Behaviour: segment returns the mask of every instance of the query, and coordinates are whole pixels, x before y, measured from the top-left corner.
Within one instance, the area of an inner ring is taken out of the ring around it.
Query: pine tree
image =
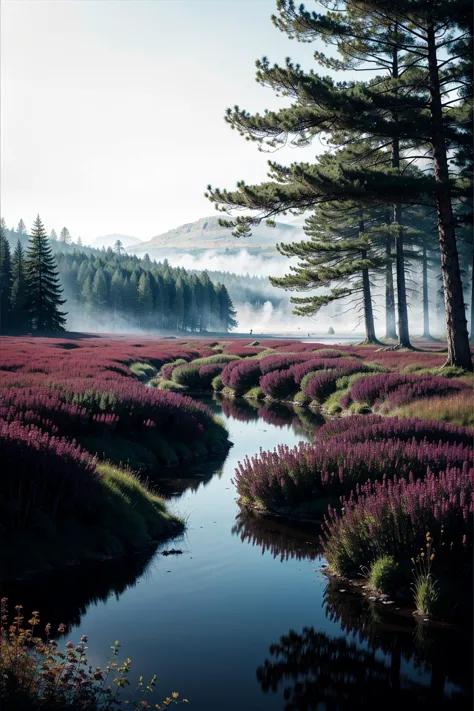
[[[26,288],[25,265],[25,254],[19,239],[13,255],[12,264],[12,285],[10,298],[11,308],[11,319],[12,327],[16,330],[21,330],[27,327],[29,320],[26,305]]]
[[[21,235],[26,234],[26,227],[24,222],[21,218],[20,220],[17,228],[17,233]]]
[[[65,244],[69,244],[71,241],[71,236],[69,230],[65,227],[63,227],[60,233],[59,241]]]
[[[92,298],[95,309],[99,313],[104,311],[106,309],[108,296],[107,283],[103,269],[100,266],[95,273],[92,285]]]
[[[468,341],[452,209],[455,181],[450,180],[446,151],[465,146],[470,138],[465,126],[451,116],[452,97],[466,81],[466,72],[456,70],[468,53],[465,37],[472,23],[472,5],[465,0],[451,0],[441,3],[430,0],[365,1],[349,0],[332,3],[342,13],[330,12],[322,15],[307,12],[302,5],[297,10],[292,0],[279,0],[280,17],[275,23],[290,36],[306,41],[320,40],[335,45],[339,53],[338,59],[317,51],[315,57],[321,65],[335,69],[378,70],[380,75],[363,82],[335,82],[312,72],[306,74],[288,59],[285,66],[271,66],[266,57],[258,63],[257,81],[295,100],[289,108],[253,116],[237,107],[227,112],[227,121],[247,138],[275,149],[291,140],[296,145],[307,145],[319,134],[325,134],[332,145],[349,147],[362,142],[367,146],[364,155],[367,161],[347,161],[340,166],[339,175],[325,175],[312,164],[293,164],[288,168],[271,161],[270,181],[258,186],[248,186],[241,181],[234,192],[208,189],[208,197],[223,211],[234,208],[258,210],[257,216],[237,218],[224,224],[236,227],[236,234],[247,234],[250,225],[288,210],[301,211],[326,201],[354,199],[394,205],[393,221],[395,242],[400,345],[409,345],[405,282],[403,204],[421,204],[435,193],[437,203],[440,247],[446,306],[448,353],[447,364],[472,369]],[[404,154],[414,161],[433,158],[434,175],[408,175],[401,163]]]
[[[81,236],[79,236],[77,240],[77,244],[78,246],[82,246],[83,244]]]
[[[55,229],[52,229],[50,235],[50,239],[53,241],[58,241],[58,237],[56,232]]]
[[[26,301],[25,305],[33,328],[40,331],[59,331],[64,330],[66,319],[66,313],[60,311],[60,307],[67,302],[61,298],[62,291],[59,280],[55,261],[47,235],[39,215],[37,215],[28,244],[28,249],[25,260],[26,294]]]
[[[2,216],[0,219],[0,227],[4,230],[8,229],[7,228],[6,222],[4,218]]]
[[[123,250],[123,243],[120,241],[122,240],[117,239],[114,245],[114,250],[119,256],[122,254]]]
[[[298,266],[291,267],[291,274],[282,278],[269,278],[273,285],[296,291],[311,291],[319,287],[330,288],[330,292],[304,297],[292,297],[291,300],[296,306],[294,313],[301,316],[311,316],[317,313],[321,308],[338,300],[351,300],[351,307],[362,311],[363,315],[367,343],[377,343],[374,320],[371,287],[371,272],[384,269],[386,261],[385,255],[379,256],[378,250],[370,232],[372,224],[376,217],[354,205],[346,204],[343,208],[333,204],[318,207],[315,214],[306,220],[305,232],[312,240],[289,244],[276,245],[281,255],[299,258]]]
[[[3,227],[0,227],[0,333],[7,332],[11,324],[11,306],[10,302],[11,288],[11,256],[9,243],[4,234]]]
[[[141,322],[145,324],[149,322],[153,309],[153,294],[151,285],[150,274],[147,272],[143,272],[139,279],[137,288],[139,309],[139,313],[141,318]]]
[[[228,332],[239,325],[236,319],[236,312],[234,308],[232,300],[225,285],[219,283],[216,285],[216,289],[219,305],[219,330],[221,331]]]

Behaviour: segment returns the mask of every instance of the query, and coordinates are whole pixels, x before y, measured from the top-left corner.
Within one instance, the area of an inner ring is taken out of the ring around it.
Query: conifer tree
[[[26,305],[26,288],[25,265],[25,254],[19,239],[12,258],[12,285],[10,298],[11,308],[11,320],[12,328],[16,330],[21,330],[27,327],[29,320]]]
[[[81,236],[79,236],[77,240],[77,244],[78,246],[82,246],[83,244]]]
[[[119,256],[122,254],[123,250],[123,243],[118,238],[114,244],[114,250]]]
[[[69,230],[65,227],[63,227],[60,233],[59,241],[65,244],[69,244],[71,241],[71,236]]]
[[[320,287],[330,288],[330,292],[306,297],[292,297],[291,300],[296,306],[294,313],[301,316],[313,316],[323,307],[337,300],[350,298],[352,307],[363,312],[363,316],[367,343],[377,343],[374,321],[371,287],[371,272],[383,270],[386,262],[385,255],[380,255],[370,232],[374,216],[353,205],[339,206],[331,204],[318,208],[313,216],[306,220],[305,233],[312,239],[296,243],[276,245],[281,255],[299,258],[298,266],[290,267],[291,274],[281,278],[269,278],[273,285],[296,291],[311,291]]]
[[[258,63],[257,81],[294,100],[292,105],[279,111],[253,115],[236,107],[227,111],[227,122],[249,139],[274,149],[291,141],[296,145],[307,145],[319,134],[324,133],[335,146],[347,146],[363,141],[367,147],[365,157],[375,159],[372,166],[359,160],[340,164],[339,175],[325,176],[312,165],[294,164],[288,168],[271,161],[270,181],[259,186],[248,186],[241,181],[233,193],[208,188],[208,196],[220,209],[241,208],[257,210],[258,216],[242,217],[226,223],[237,227],[237,233],[245,234],[250,225],[290,209],[301,212],[323,201],[339,199],[356,199],[395,205],[393,221],[395,242],[400,345],[409,345],[408,326],[406,311],[402,204],[423,204],[428,196],[436,195],[439,239],[446,306],[448,353],[447,364],[472,369],[468,341],[452,209],[456,188],[448,172],[447,151],[465,146],[470,137],[466,127],[450,109],[453,94],[460,96],[460,88],[466,81],[465,72],[457,69],[469,52],[465,38],[472,30],[472,4],[464,0],[380,0],[367,1],[345,0],[321,3],[343,12],[310,13],[290,0],[279,0],[280,17],[275,20],[280,29],[303,41],[321,40],[335,45],[340,55],[336,59],[316,51],[317,62],[333,69],[354,69],[380,72],[378,77],[361,82],[337,82],[311,72],[306,74],[288,59],[285,66],[271,66],[266,57]],[[434,175],[407,175],[400,164],[404,152],[412,161],[433,159]]]
[[[67,302],[61,298],[62,290],[59,279],[55,261],[47,235],[39,215],[37,215],[30,235],[25,261],[26,293],[25,304],[32,327],[36,330],[59,331],[64,330],[66,319],[66,313],[60,311],[60,307]]]
[[[17,228],[17,233],[21,235],[26,234],[26,227],[24,222],[21,218],[20,220]]]
[[[8,229],[7,228],[6,222],[4,218],[2,216],[0,219],[0,227],[4,230]]]
[[[58,237],[56,232],[54,228],[51,231],[50,235],[50,239],[53,241],[58,241]]]
[[[0,227],[0,333],[7,332],[11,324],[11,305],[10,301],[11,289],[11,256],[9,243],[4,233],[3,227]]]

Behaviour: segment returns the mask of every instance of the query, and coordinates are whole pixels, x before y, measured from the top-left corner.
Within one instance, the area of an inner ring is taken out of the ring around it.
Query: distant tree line
[[[56,241],[53,233],[48,237],[38,216],[26,247],[26,228],[7,232],[2,225],[0,241],[0,332],[20,331],[26,329],[61,330],[67,321],[59,308],[66,302],[61,296],[63,289],[67,299],[69,311],[84,314],[80,322],[93,329],[96,323],[106,317],[112,331],[115,318],[126,319],[130,326],[152,331],[161,329],[200,332],[218,331],[226,333],[237,326],[236,312],[226,286],[211,280],[206,272],[192,274],[181,268],[172,268],[166,260],[162,263],[153,262],[147,254],[142,258],[125,254],[121,243],[117,242],[114,249],[101,250],[71,247],[69,232],[65,229],[69,238]],[[34,295],[34,284],[39,281],[46,293],[40,316],[34,314],[34,305],[39,297]],[[16,238],[16,245],[12,256],[10,244]],[[56,310],[50,308],[54,303]]]

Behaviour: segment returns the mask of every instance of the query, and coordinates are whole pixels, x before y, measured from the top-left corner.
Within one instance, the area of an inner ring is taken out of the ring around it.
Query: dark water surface
[[[282,443],[292,445],[309,436],[318,422],[306,413],[303,421],[286,408],[256,410],[245,404],[207,403],[226,420],[233,446],[224,463],[211,465],[203,463],[197,478],[193,468],[181,471],[181,481],[161,482],[161,488],[170,498],[171,507],[189,519],[186,535],[144,553],[65,572],[43,580],[3,585],[2,594],[23,605],[26,613],[38,608],[43,622],[65,623],[70,626],[63,642],[89,635],[89,663],[102,666],[113,641],[120,640],[124,657],[132,657],[132,671],[147,677],[158,674],[157,688],[162,697],[175,690],[190,700],[189,711],[264,711],[375,708],[472,708],[472,640],[445,630],[428,630],[394,614],[380,604],[358,599],[316,571],[323,561],[318,554],[318,532],[298,530],[269,521],[249,520],[240,515],[231,481],[238,460]],[[183,549],[184,555],[165,557],[159,552],[171,548]]]

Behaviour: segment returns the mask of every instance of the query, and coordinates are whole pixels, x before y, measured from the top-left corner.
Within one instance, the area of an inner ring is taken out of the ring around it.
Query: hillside
[[[297,226],[279,223],[273,228],[263,223],[254,228],[250,237],[239,238],[233,237],[231,229],[221,227],[218,223],[219,217],[204,217],[192,223],[187,223],[131,248],[130,251],[138,255],[148,253],[151,258],[162,258],[168,254],[178,253],[199,254],[209,250],[215,250],[222,253],[229,254],[237,253],[244,248],[250,253],[269,258],[279,255],[274,245],[282,241],[294,241],[304,238],[302,230]]]

